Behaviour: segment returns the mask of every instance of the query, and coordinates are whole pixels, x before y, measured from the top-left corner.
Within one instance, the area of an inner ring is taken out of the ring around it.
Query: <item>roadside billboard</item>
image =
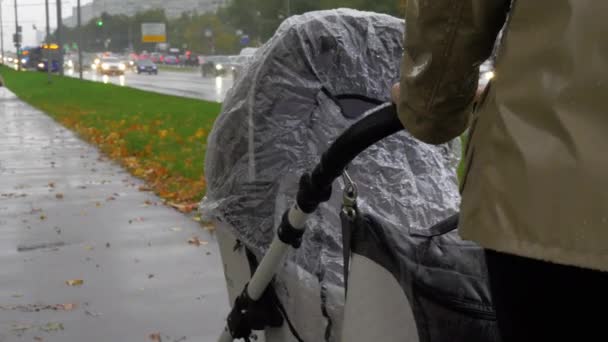
[[[164,23],[142,23],[142,43],[165,43],[167,39],[166,38],[166,28]]]

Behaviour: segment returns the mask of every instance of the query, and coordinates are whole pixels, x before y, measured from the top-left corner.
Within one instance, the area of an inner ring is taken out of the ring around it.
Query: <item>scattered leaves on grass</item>
[[[79,286],[83,285],[84,281],[81,279],[75,279],[71,280],[67,280],[66,283],[69,286]]]

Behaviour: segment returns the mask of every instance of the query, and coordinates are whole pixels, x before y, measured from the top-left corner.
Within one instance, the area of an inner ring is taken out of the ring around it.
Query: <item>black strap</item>
[[[276,292],[272,289],[273,294],[272,299],[272,305],[276,306],[282,316],[287,324],[289,329],[291,333],[298,342],[304,342],[295,328],[288,316],[286,310],[281,302],[276,295]],[[245,250],[250,269],[252,276],[254,273],[258,266],[257,257],[246,247]]]
[[[424,237],[429,238],[446,234],[457,229],[459,224],[459,214],[457,213],[427,229],[417,229],[412,231],[411,235],[413,236]]]
[[[291,225],[288,218],[289,210],[287,210],[284,214],[278,229],[277,234],[280,240],[296,249],[300,247],[302,242],[302,238],[304,233],[304,229],[297,229]]]
[[[341,211],[340,215],[342,231],[343,258],[343,272],[344,282],[345,296],[348,290],[348,284],[350,261],[351,248],[352,234],[354,230],[355,226],[356,219],[358,216],[358,212],[355,207],[355,216],[351,217],[347,215],[344,211]]]

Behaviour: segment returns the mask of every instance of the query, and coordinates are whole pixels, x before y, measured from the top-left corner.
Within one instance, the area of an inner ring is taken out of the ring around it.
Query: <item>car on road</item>
[[[179,65],[180,63],[180,61],[178,57],[172,55],[168,55],[164,57],[164,64],[169,65]]]
[[[36,71],[47,72],[48,70],[48,60],[46,59],[42,59],[36,66]],[[51,63],[51,72],[55,73],[59,71],[59,62],[55,60],[54,59]]]
[[[126,64],[119,59],[115,57],[105,57],[101,58],[98,69],[98,73],[105,75],[124,75],[126,68]]]
[[[154,52],[149,57],[150,60],[155,63],[162,63],[164,59],[164,57],[162,54]]]
[[[203,58],[203,62],[201,65],[201,73],[203,77],[213,77],[222,76],[226,74],[231,71],[231,63],[229,57],[225,56],[208,56]]]
[[[135,62],[134,71],[138,74],[146,73],[151,74],[153,74],[157,75],[158,73],[158,68],[156,64],[149,60],[140,60]]]

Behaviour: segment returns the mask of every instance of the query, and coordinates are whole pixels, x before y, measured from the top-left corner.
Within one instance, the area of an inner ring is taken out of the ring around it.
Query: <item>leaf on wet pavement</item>
[[[38,342],[43,341],[43,338],[38,336],[37,336],[35,336],[34,339],[36,341],[40,341]]]
[[[93,317],[97,317],[101,316],[101,313],[91,311],[87,310],[85,310],[85,314]]]
[[[90,251],[94,250],[94,247],[90,245],[88,245],[84,247],[86,249],[84,250]]]
[[[197,246],[197,247],[202,245],[206,245],[209,243],[206,241],[202,240],[201,241],[199,237],[196,236],[191,238],[188,241],[189,244]]]
[[[146,185],[143,185],[139,187],[138,190],[143,192],[147,192],[152,190],[151,188]]]
[[[113,196],[108,196],[110,197],[106,198],[106,201],[113,201],[117,199]]]
[[[172,230],[170,231],[177,232],[182,231],[182,228],[180,227],[172,227],[168,229]]]
[[[64,304],[56,304],[57,310],[70,311],[71,311],[77,308],[78,306],[77,304],[71,303],[68,303]]]
[[[55,183],[53,182],[49,182],[48,185],[48,187],[53,188],[55,187]]]
[[[69,286],[79,286],[83,285],[84,281],[81,279],[75,279],[71,280],[67,280],[66,283]]]
[[[48,323],[40,328],[40,330],[47,332],[52,332],[64,330],[64,327],[62,323],[56,323],[50,322],[52,323]]]
[[[197,215],[192,218],[192,219],[197,222],[201,222],[202,220],[201,216],[199,215]]]
[[[180,204],[172,202],[168,202],[167,204],[172,207],[183,213],[189,213],[196,209],[198,205],[198,203]]]
[[[34,327],[33,325],[29,324],[24,324],[16,323],[11,325],[11,330],[18,333],[22,333]]]
[[[40,220],[45,220],[47,217],[44,215],[40,215],[39,219],[40,217]]]
[[[58,199],[63,199],[64,197],[65,196],[61,193],[58,193],[54,196]]]
[[[162,339],[160,333],[153,333],[149,335],[149,339],[152,341],[158,342],[162,342]]]
[[[97,202],[95,203],[96,207],[100,207],[103,205],[99,202]]]
[[[203,223],[203,228],[208,231],[215,231],[216,228],[214,224],[212,223],[205,223],[204,225]]]

